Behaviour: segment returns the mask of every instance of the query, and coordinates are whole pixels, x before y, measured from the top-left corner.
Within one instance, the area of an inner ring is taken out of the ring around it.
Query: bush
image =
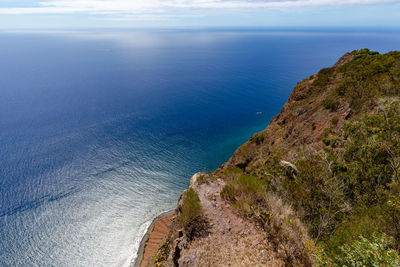
[[[235,174],[243,174],[243,169],[242,169],[238,167],[231,167],[229,168],[224,171],[224,175]]]
[[[239,177],[240,178],[236,181],[237,189],[239,194],[246,195],[256,201],[258,200],[262,200],[266,190],[266,187],[264,182],[251,175],[243,175]]]
[[[330,76],[331,78],[335,69],[333,68],[324,68],[319,71],[317,79],[313,82],[313,85],[316,86],[324,86],[328,84],[329,82]]]
[[[235,211],[241,214],[248,215],[251,213],[251,209],[252,205],[250,204],[252,204],[250,200],[245,198],[241,198],[239,199],[238,199],[233,202],[232,201],[232,206]]]
[[[226,200],[231,202],[235,200],[236,195],[236,191],[234,187],[230,185],[225,185],[222,190],[220,194],[222,198]]]
[[[188,224],[196,218],[202,215],[202,209],[198,195],[198,194],[194,189],[190,188],[183,194],[183,200],[181,208],[181,212],[179,218],[181,223],[183,227],[187,226]]]
[[[229,181],[227,185],[225,185],[220,194],[222,198],[228,201],[233,205],[234,209],[240,213],[245,215],[249,215],[251,211],[251,207],[256,206],[263,204],[265,200],[266,186],[265,182],[251,175],[240,175],[237,179]]]
[[[339,118],[336,116],[334,116],[333,118],[332,116],[331,123],[336,126],[338,123],[339,122]]]
[[[196,180],[196,183],[200,185],[201,184],[213,181],[217,179],[217,177],[215,175],[206,173],[203,173],[199,175]]]
[[[329,146],[333,148],[336,148],[339,144],[339,143],[338,139],[334,138],[324,138],[322,141],[324,145]]]
[[[223,179],[229,181],[233,181],[235,180],[243,174],[243,169],[242,169],[238,167],[231,167],[223,171],[222,176]]]
[[[371,51],[367,48],[363,48],[365,49],[355,50],[350,53],[353,55],[359,56],[364,55],[379,55],[379,52],[375,51]]]
[[[308,158],[297,160],[295,164],[298,168],[297,178],[294,180],[286,180],[287,195],[299,214],[303,222],[307,223],[309,227],[311,236],[318,240],[326,240],[332,233],[348,211],[348,205],[345,193],[345,182],[339,173],[334,172],[336,161],[335,155],[327,152],[319,155],[314,155]]]
[[[374,206],[367,209],[363,209],[355,211],[351,215],[347,216],[344,222],[342,222],[331,236],[325,243],[327,249],[327,253],[333,258],[340,253],[340,247],[346,244],[351,244],[355,241],[359,239],[359,236],[363,236],[368,237],[373,236],[374,233],[384,230],[384,213],[379,206]]]
[[[258,146],[259,145],[263,142],[265,138],[263,134],[264,133],[257,133],[253,135],[250,139],[251,142],[255,142]]]
[[[268,237],[273,243],[278,244],[283,249],[283,253],[281,254],[286,266],[298,266],[297,262],[301,262],[306,266],[312,266],[314,261],[313,252],[313,246],[309,246],[314,243],[308,236],[306,228],[304,226],[290,206],[284,204],[279,198],[272,194],[268,194],[266,197],[265,207],[263,211],[259,212],[258,218],[260,218],[263,223],[264,230],[268,233]]]
[[[379,53],[370,51],[367,48],[359,51],[353,51],[352,54],[355,55],[354,59],[343,66],[338,70],[343,76],[341,83],[337,90],[336,89],[337,94],[347,97],[350,101],[351,106],[354,112],[358,113],[367,108],[380,96],[391,96],[399,94],[400,86],[400,72],[398,66],[400,59],[400,52],[392,52],[380,55]]]
[[[342,85],[340,85],[335,91],[338,96],[343,96],[345,95],[347,90],[346,86]]]
[[[199,200],[198,193],[193,189],[191,188],[185,191],[183,195],[183,199],[180,211],[179,220],[184,229],[186,234],[190,239],[196,236],[201,236],[206,229],[206,221],[203,214],[203,210]]]
[[[392,267],[400,266],[400,257],[398,253],[394,250],[390,248],[390,242],[385,235],[378,237],[375,234],[370,241],[362,236],[359,237],[359,240],[354,241],[351,245],[346,245],[341,248],[341,255],[336,257],[336,263],[340,266],[381,266]]]
[[[333,112],[338,110],[339,103],[335,98],[334,96],[330,96],[325,99],[323,104],[326,109],[328,109]]]
[[[351,176],[351,183],[355,196],[364,198],[364,201],[370,205],[377,202],[383,195],[381,190],[385,190],[391,182],[399,183],[399,176],[400,166],[396,163],[400,157],[400,137],[398,133],[400,132],[400,104],[394,104],[387,107],[379,114],[363,116],[363,117],[349,121],[345,126],[345,137],[348,139],[345,145],[345,151],[344,156],[348,166]]]

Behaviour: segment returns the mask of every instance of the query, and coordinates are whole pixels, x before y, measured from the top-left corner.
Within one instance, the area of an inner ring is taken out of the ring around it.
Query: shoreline
[[[165,211],[161,213],[153,219],[151,223],[147,229],[140,242],[140,243],[135,260],[133,261],[132,262],[130,266],[133,267],[140,267],[140,264],[144,255],[145,247],[145,245],[147,241],[150,234],[154,228],[155,224],[160,220],[165,217],[172,216],[174,212],[174,208],[173,210]]]

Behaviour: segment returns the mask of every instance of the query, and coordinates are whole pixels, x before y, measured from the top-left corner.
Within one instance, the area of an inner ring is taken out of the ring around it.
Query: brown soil
[[[195,190],[199,193],[200,202],[208,219],[210,228],[208,236],[194,240],[187,249],[183,251],[179,262],[179,266],[241,266],[274,266],[278,267],[284,265],[263,232],[256,229],[255,225],[249,221],[236,215],[225,201],[221,199],[220,193],[224,185],[223,181],[219,180],[214,182],[194,185]]]
[[[160,246],[165,239],[169,231],[171,224],[172,219],[172,215],[164,217],[163,217],[155,222],[155,224],[149,235],[149,237],[146,243],[145,244],[145,248],[141,264],[139,265],[142,267],[148,266],[152,266],[153,257]]]

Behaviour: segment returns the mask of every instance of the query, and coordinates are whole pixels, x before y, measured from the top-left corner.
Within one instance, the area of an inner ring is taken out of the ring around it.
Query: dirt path
[[[222,180],[212,182],[206,183],[199,185],[194,185],[194,188],[199,194],[200,201],[210,224],[210,234],[206,237],[195,240],[184,252],[179,262],[181,266],[281,266],[285,264],[279,259],[264,233],[257,230],[254,224],[247,220],[243,219],[236,215],[225,201],[219,196],[224,184]]]

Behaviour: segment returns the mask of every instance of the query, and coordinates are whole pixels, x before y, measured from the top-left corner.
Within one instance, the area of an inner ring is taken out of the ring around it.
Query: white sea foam
[[[138,252],[141,241],[146,233],[151,224],[154,219],[147,221],[140,226],[137,232],[137,234],[134,238],[134,241],[132,251],[133,251],[131,260],[130,261],[130,265],[132,265],[135,261],[138,256]]]

